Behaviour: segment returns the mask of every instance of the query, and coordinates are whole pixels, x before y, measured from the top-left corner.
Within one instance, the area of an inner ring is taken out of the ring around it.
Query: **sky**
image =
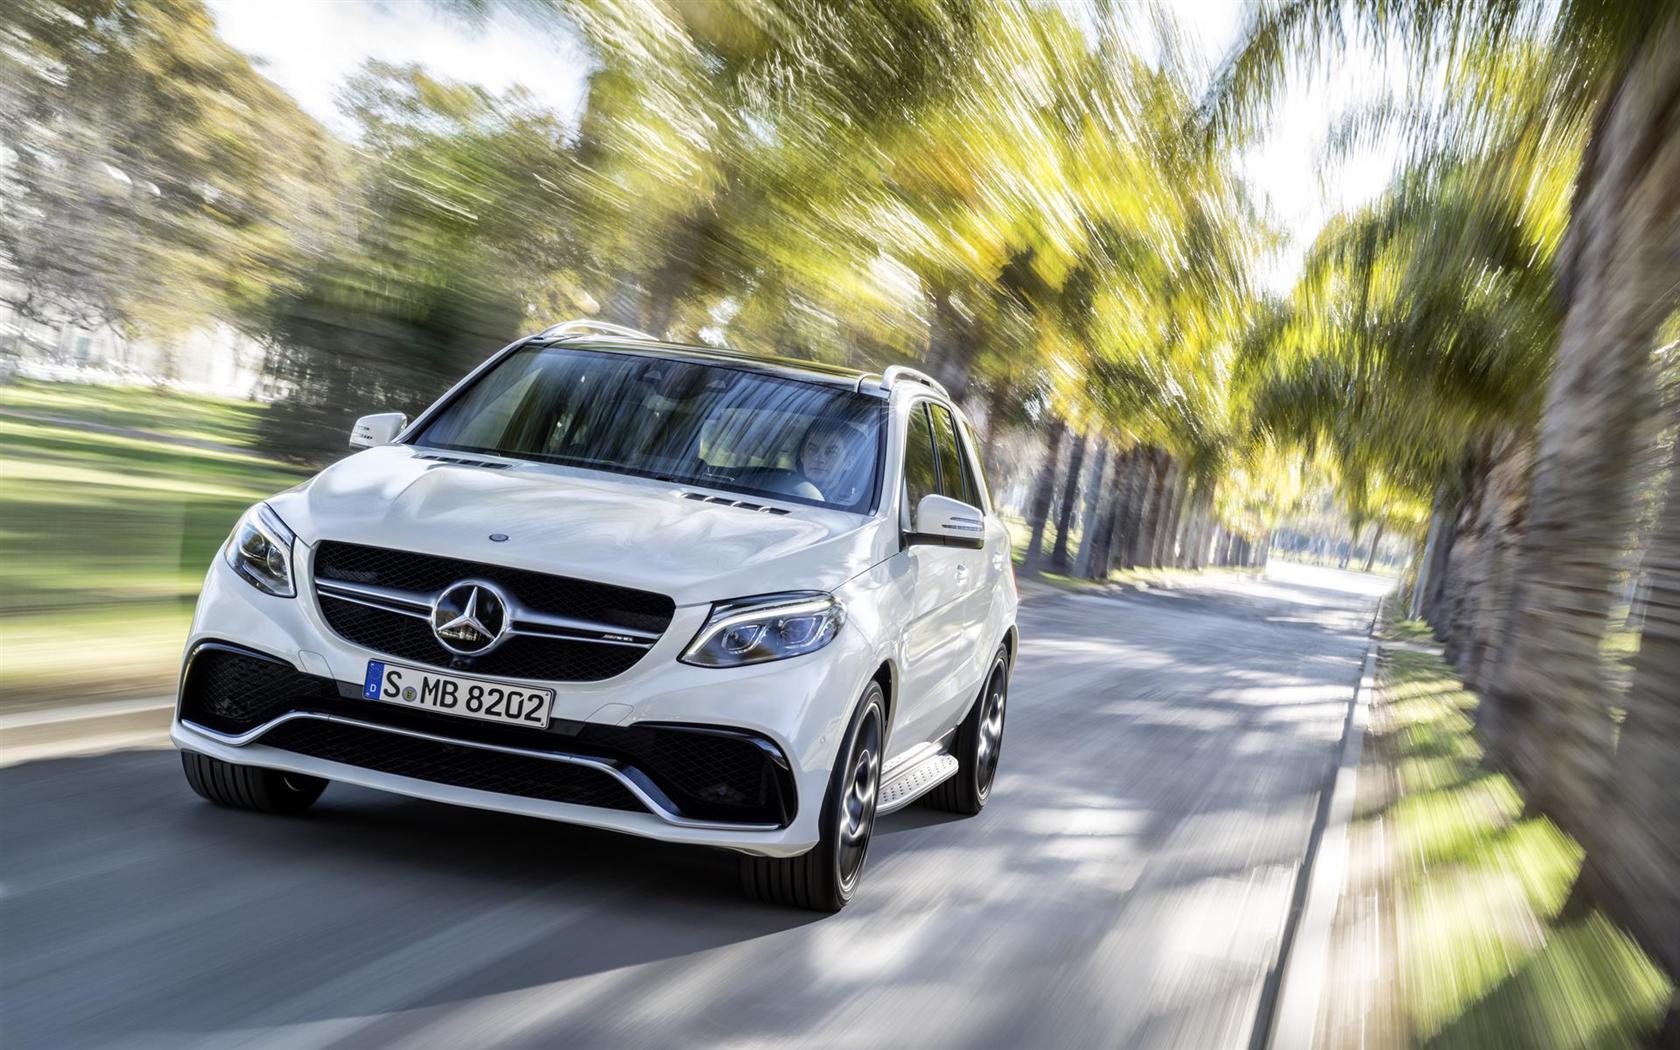
[[[335,104],[344,82],[369,59],[422,65],[434,73],[499,92],[518,84],[564,117],[576,118],[582,106],[588,69],[583,51],[562,36],[546,36],[502,12],[478,27],[441,16],[433,5],[416,0],[291,0],[283,4],[254,0],[208,0],[224,40],[257,60],[264,73],[291,94],[304,110],[346,138],[355,130]],[[1392,176],[1397,155],[1394,144],[1381,144],[1329,167],[1322,159],[1325,137],[1341,113],[1385,88],[1374,58],[1356,49],[1350,57],[1315,78],[1297,77],[1277,104],[1269,137],[1239,158],[1239,168],[1269,206],[1288,241],[1262,273],[1264,284],[1281,294],[1293,284],[1303,255],[1327,218],[1377,197]],[[1248,5],[1238,0],[1169,0],[1167,5],[1195,41],[1210,71],[1239,37]]]
[[[371,58],[395,64],[418,63],[437,75],[482,86],[497,95],[517,83],[564,117],[575,117],[581,107],[588,70],[586,58],[576,45],[561,38],[547,38],[522,21],[499,13],[481,28],[439,15],[432,4],[414,0],[290,0],[280,3],[264,0],[207,0],[223,40],[256,60],[263,73],[293,96],[303,110],[345,137],[354,137],[354,126],[337,109],[337,97],[345,82]]]

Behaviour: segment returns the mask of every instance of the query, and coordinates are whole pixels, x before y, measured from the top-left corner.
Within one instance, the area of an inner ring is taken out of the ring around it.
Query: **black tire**
[[[801,856],[785,858],[741,856],[740,875],[744,892],[766,902],[824,912],[836,912],[847,904],[859,886],[873,826],[880,785],[880,772],[885,733],[885,698],[879,683],[872,682],[863,695],[840,747],[830,784],[824,799],[820,823],[821,838],[817,846]]]
[[[1004,719],[1006,714],[1009,668],[1007,649],[1000,647],[980,693],[959,727],[953,749],[959,763],[958,771],[923,797],[924,802],[933,808],[968,816],[977,815],[985,806],[994,782],[1003,738]]]
[[[235,764],[184,750],[181,754],[185,777],[194,791],[208,801],[228,807],[272,814],[297,814],[309,808],[321,795],[327,783],[325,779],[256,767]]]

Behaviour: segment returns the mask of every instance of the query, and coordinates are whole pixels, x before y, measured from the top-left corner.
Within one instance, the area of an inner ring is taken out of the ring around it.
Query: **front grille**
[[[663,633],[675,611],[670,597],[640,590],[457,559],[324,540],[315,552],[314,575],[319,580],[359,583],[430,594],[468,578],[484,579],[499,585],[522,604],[538,612],[606,623],[639,631]],[[333,631],[348,641],[401,660],[495,676],[550,681],[599,681],[625,672],[647,652],[640,647],[512,634],[490,653],[467,658],[448,651],[435,639],[428,619],[370,607],[323,594],[317,599],[323,616]]]
[[[550,681],[599,681],[624,672],[640,660],[647,650],[629,646],[572,641],[528,635],[509,635],[494,651],[475,657],[458,656],[441,647],[433,634],[429,620],[365,606],[323,595],[319,605],[331,630],[350,641],[396,659],[482,675]]]
[[[627,811],[646,811],[630,791],[610,775],[583,766],[400,735],[379,730],[311,719],[298,719],[278,726],[258,739],[261,744],[283,750],[390,774],[460,787],[536,799]]]

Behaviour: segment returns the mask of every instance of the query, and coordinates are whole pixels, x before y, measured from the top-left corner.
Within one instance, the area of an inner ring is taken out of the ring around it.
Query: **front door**
[[[964,590],[974,571],[968,564],[974,552],[932,543],[915,543],[906,550],[912,603],[904,640],[899,730],[895,735],[896,750],[915,745],[937,733],[940,716],[948,708],[963,653]],[[938,460],[926,401],[913,406],[906,430],[905,503],[909,517],[905,524],[913,529],[915,509],[924,496],[939,492]]]

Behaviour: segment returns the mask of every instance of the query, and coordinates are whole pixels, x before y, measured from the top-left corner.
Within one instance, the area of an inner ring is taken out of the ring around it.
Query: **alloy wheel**
[[[975,767],[977,791],[983,797],[988,793],[996,773],[1000,754],[1005,717],[1006,687],[1004,674],[1000,671],[995,672],[989,684],[980,718]]]
[[[849,755],[847,779],[840,800],[840,811],[837,822],[840,838],[837,860],[841,885],[850,887],[856,880],[862,868],[869,844],[878,800],[880,773],[881,729],[878,714],[871,712],[859,726]]]

